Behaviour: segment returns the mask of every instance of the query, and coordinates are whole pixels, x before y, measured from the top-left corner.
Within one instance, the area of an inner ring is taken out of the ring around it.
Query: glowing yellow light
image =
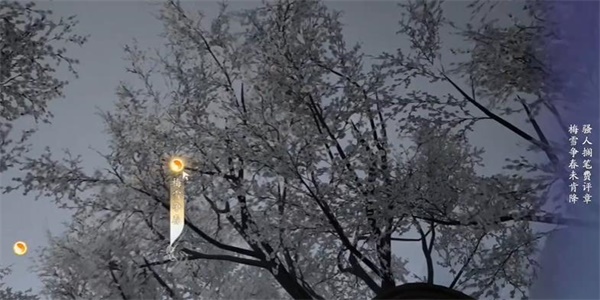
[[[26,254],[28,250],[27,244],[26,243],[21,241],[18,241],[14,244],[13,249],[14,253],[19,256],[22,256]]]
[[[183,171],[185,167],[183,160],[179,158],[174,158],[169,161],[169,168],[172,172],[179,173]]]

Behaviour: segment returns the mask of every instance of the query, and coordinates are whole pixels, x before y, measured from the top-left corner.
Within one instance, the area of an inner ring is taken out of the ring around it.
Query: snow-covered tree
[[[525,17],[504,25],[483,20],[481,29],[468,24],[454,24],[445,19],[440,1],[401,2],[405,14],[400,31],[410,42],[412,48],[381,56],[377,63],[369,65],[359,46],[346,44],[339,13],[316,1],[269,1],[258,8],[232,14],[225,9],[212,21],[185,11],[178,2],[168,1],[160,14],[165,26],[165,47],[154,56],[134,46],[126,47],[130,64],[127,70],[138,77],[141,85],[120,84],[115,111],[102,113],[108,132],[110,152],[102,154],[107,165],[90,175],[82,171],[79,157],[57,158],[49,151],[41,157],[27,161],[28,175],[17,180],[25,192],[38,192],[75,211],[73,223],[67,236],[53,240],[39,267],[47,292],[55,299],[82,298],[175,298],[194,299],[233,298],[358,299],[415,279],[396,243],[420,244],[428,269],[422,280],[433,284],[436,263],[455,275],[449,286],[477,297],[499,297],[500,290],[507,287],[513,296],[525,296],[535,274],[537,243],[547,232],[533,229],[532,222],[562,223],[555,215],[544,211],[548,203],[542,199],[553,180],[558,155],[534,119],[542,106],[554,112],[556,103],[548,102],[536,62],[538,32],[527,29],[540,27],[539,17]],[[483,151],[467,139],[478,121],[495,121],[532,144],[522,152],[541,151],[548,157],[548,164],[539,165],[523,160],[508,162],[508,170],[492,175],[480,175]],[[168,193],[165,159],[176,154],[186,158],[188,166],[186,231],[177,247],[180,260],[166,260]],[[452,49],[451,66],[441,60],[443,28],[455,29],[470,42],[471,50]],[[453,87],[457,93],[443,96],[414,87],[419,78]],[[531,130],[517,127],[504,118],[504,114],[521,115],[532,124]],[[488,2],[472,4],[474,17],[481,13]],[[537,3],[530,3],[523,12],[542,12]]]
[[[24,117],[31,117],[38,121],[48,122],[51,116],[47,109],[48,101],[62,96],[63,89],[67,82],[56,77],[56,69],[51,65],[60,63],[67,64],[70,70],[74,72],[73,66],[78,62],[67,56],[63,45],[68,44],[76,44],[80,45],[85,42],[85,38],[71,33],[77,21],[72,17],[53,21],[51,17],[51,11],[36,9],[34,3],[1,0],[0,5],[0,174],[14,166],[18,159],[27,149],[25,142],[35,129],[30,127],[20,135],[15,137],[12,130],[14,121]],[[31,295],[31,291],[15,291],[3,282],[3,278],[11,273],[11,267],[2,267],[0,271],[0,299],[11,299],[20,300],[38,299],[37,296]]]
[[[26,150],[25,141],[31,134],[34,128],[30,128],[20,136],[11,136],[14,121],[23,117],[32,117],[35,121],[48,122],[52,114],[46,109],[49,101],[63,96],[63,90],[68,81],[57,77],[56,67],[61,64],[65,64],[71,72],[75,73],[74,66],[78,60],[69,57],[66,52],[65,46],[72,44],[82,45],[87,39],[72,32],[77,23],[74,17],[62,18],[55,20],[51,17],[51,11],[37,9],[34,3],[25,3],[21,1],[13,1],[1,0],[0,5],[0,173],[14,165],[16,158]]]

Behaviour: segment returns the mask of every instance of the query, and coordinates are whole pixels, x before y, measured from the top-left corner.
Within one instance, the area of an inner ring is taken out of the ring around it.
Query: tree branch
[[[501,125],[515,133],[519,136],[535,145],[544,151],[547,155],[553,164],[558,165],[558,161],[552,151],[550,145],[542,143],[512,124],[501,117],[495,114],[468,95],[464,90],[457,85],[454,81],[449,78],[446,74],[442,73],[442,75],[468,102],[472,104],[476,107],[487,116]]]
[[[597,226],[596,222],[568,218],[564,218],[554,214],[547,213],[541,216],[537,215],[530,215],[522,217],[517,217],[508,215],[502,216],[498,218],[498,222],[521,221],[525,221],[534,222],[557,225],[568,225],[583,226],[587,227],[592,226]],[[436,223],[437,224],[455,226],[469,226],[480,225],[480,223],[475,221],[466,222],[466,223],[451,219],[441,220],[443,219],[437,219],[432,217],[416,216],[416,218]]]
[[[321,210],[325,215],[329,222],[333,227],[336,232],[342,243],[351,253],[355,255],[366,265],[374,272],[379,276],[383,276],[381,270],[370,260],[354,247],[346,235],[342,227],[337,220],[327,203],[321,200],[319,196],[310,188],[304,179],[300,174],[297,174],[298,178],[308,191],[310,195],[315,201]]]
[[[432,284],[434,283],[434,272],[432,256],[428,246],[426,236],[419,223],[419,222],[416,217],[413,217],[413,219],[415,226],[421,237],[421,247],[426,261],[427,269],[427,283]],[[433,236],[433,231],[432,234]]]
[[[338,269],[343,273],[349,273],[358,277],[376,294],[380,293],[382,289],[365,271],[360,265],[357,260],[355,256],[350,252],[350,259],[349,257],[350,267],[343,267],[341,260],[341,256],[343,255],[344,250],[341,250],[338,254]]]
[[[549,146],[550,145],[545,135],[536,120],[527,104],[521,97],[517,96],[517,98],[520,102],[524,109],[527,115],[528,119],[531,123],[538,137],[542,143]],[[545,151],[550,161],[554,164],[558,164],[558,158],[555,154],[551,152]]]
[[[113,283],[116,285],[123,300],[128,300],[128,298],[124,292],[118,280],[113,271],[114,270],[109,267],[109,270]]]
[[[143,259],[146,265],[148,265],[148,268],[152,273],[154,277],[159,283],[162,287],[163,286],[170,296],[170,297],[175,299],[176,297],[174,292],[162,278],[152,267],[146,258],[147,257],[143,257]]]
[[[463,273],[466,268],[471,261],[477,251],[480,244],[484,237],[485,237],[486,233],[483,233],[477,241],[475,246],[473,250],[471,252],[466,261],[461,268],[454,278],[449,287],[451,290],[455,287]]]
[[[186,248],[183,248],[181,251],[189,255],[183,260],[189,261],[201,259],[212,260],[216,260],[232,262],[262,268],[266,268],[270,267],[266,263],[262,261],[243,258],[229,255],[211,254],[207,254]],[[140,267],[145,268],[158,265],[162,265],[174,261],[172,260],[161,260],[163,261],[150,262],[140,266]]]
[[[221,249],[244,255],[256,258],[260,257],[253,251],[229,245],[222,243],[211,237],[193,224],[186,216],[186,225],[194,232],[211,244]],[[164,208],[168,210],[170,209],[169,205],[161,200],[158,196],[139,188],[129,185],[124,182],[123,178],[119,177],[122,183],[128,187],[145,195],[151,198],[160,204]]]

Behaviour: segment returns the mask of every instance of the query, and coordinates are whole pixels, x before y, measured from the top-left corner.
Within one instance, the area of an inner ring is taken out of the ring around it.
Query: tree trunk
[[[474,298],[455,290],[442,286],[426,283],[410,283],[398,286],[391,289],[383,291],[373,299],[457,299],[474,300]]]

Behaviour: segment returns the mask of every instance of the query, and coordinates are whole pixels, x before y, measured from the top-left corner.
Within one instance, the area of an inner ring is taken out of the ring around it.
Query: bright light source
[[[21,256],[25,255],[27,252],[28,248],[26,243],[21,241],[19,241],[15,243],[13,247],[13,250],[16,255]]]
[[[185,165],[182,159],[178,158],[172,158],[169,162],[169,168],[172,172],[177,173],[184,171]]]

